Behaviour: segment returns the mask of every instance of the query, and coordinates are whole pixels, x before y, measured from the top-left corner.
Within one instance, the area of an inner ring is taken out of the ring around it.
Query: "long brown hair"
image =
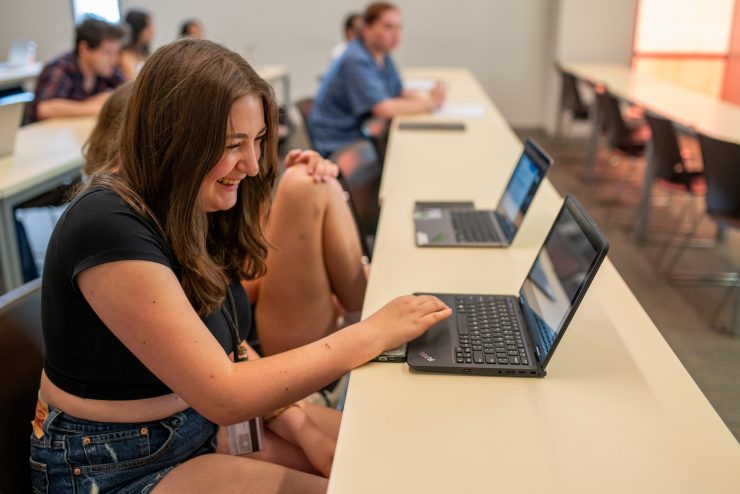
[[[238,277],[253,278],[264,274],[267,246],[262,229],[262,219],[266,216],[276,172],[278,116],[273,90],[242,57],[222,46],[209,41],[186,38],[162,47],[146,62],[134,84],[120,135],[120,171],[116,174],[96,174],[87,188],[104,186],[113,189],[134,209],[154,219],[162,231],[179,265],[176,271],[184,291],[200,315],[207,315],[222,306],[228,279]],[[237,204],[230,210],[206,213],[199,197],[199,190],[206,176],[222,157],[225,149],[230,110],[235,101],[246,94],[262,98],[267,133],[261,144],[260,171],[258,176],[248,178],[239,186]]]
[[[117,159],[118,149],[118,136],[123,118],[123,113],[127,105],[130,96],[133,83],[128,81],[114,90],[103,106],[99,114],[94,128],[83,148],[83,153],[85,160],[83,168],[84,173],[89,176],[99,171],[106,170],[114,166]]]

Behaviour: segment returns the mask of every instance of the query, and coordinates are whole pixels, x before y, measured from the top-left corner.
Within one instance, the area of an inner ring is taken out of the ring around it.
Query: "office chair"
[[[0,492],[29,492],[31,473],[29,466],[30,447],[29,442],[31,431],[30,423],[34,416],[40,377],[42,368],[42,339],[40,306],[41,280],[37,279],[0,296],[0,394],[0,485]]]
[[[296,102],[295,105],[299,111],[301,116],[307,140],[310,148],[314,149],[314,143],[309,124],[309,116],[313,107],[314,99],[312,98],[305,98]]]
[[[589,118],[589,107],[584,103],[578,88],[578,81],[574,75],[565,71],[559,66],[555,65],[561,76],[561,105],[556,124],[556,137],[561,138],[563,118],[567,112],[570,114],[571,124],[568,132],[569,136],[574,121],[587,121]]]
[[[606,134],[607,144],[611,154],[609,164],[614,167],[618,166],[624,157],[628,158],[628,170],[622,173],[622,177],[602,176],[602,186],[595,191],[598,197],[608,197],[600,203],[607,206],[613,206],[620,203],[626,191],[633,187],[632,177],[637,168],[637,159],[644,157],[647,142],[649,138],[649,132],[646,132],[646,127],[635,122],[627,122],[622,115],[619,100],[605,88],[599,88],[595,94],[602,126]],[[609,186],[615,186],[618,194],[610,196],[605,190]],[[610,207],[607,212],[607,220],[609,220],[615,208]]]
[[[381,175],[379,160],[374,146],[369,141],[361,140],[345,146],[331,155],[330,160],[338,165],[345,190],[348,191],[359,234],[364,255],[370,260],[379,217],[380,207],[378,199]]]
[[[717,224],[719,234],[728,228],[740,229],[740,144],[719,140],[702,134],[698,134],[704,165],[707,186],[706,201],[706,216]],[[728,293],[715,312],[711,325],[716,328],[722,311],[729,301],[734,300],[732,315],[735,335],[740,336],[740,275],[737,271],[713,273],[697,273],[678,272],[674,270],[697,230],[699,221],[695,228],[685,236],[675,255],[666,268],[667,275],[670,281],[676,284],[729,287]]]
[[[656,186],[668,192],[669,206],[675,194],[683,194],[688,195],[688,199],[678,216],[678,220],[672,228],[674,234],[678,232],[680,228],[687,227],[692,230],[696,221],[700,218],[699,210],[700,200],[706,193],[706,180],[702,171],[691,171],[687,169],[688,154],[681,151],[673,123],[669,120],[650,112],[645,112],[645,119],[651,131],[651,139],[649,143],[647,155],[649,166],[652,166]],[[659,268],[675,234],[670,236],[658,255],[655,265]]]

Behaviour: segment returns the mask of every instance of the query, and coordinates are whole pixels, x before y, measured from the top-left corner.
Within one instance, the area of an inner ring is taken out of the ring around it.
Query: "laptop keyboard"
[[[514,299],[496,296],[458,296],[455,300],[458,328],[458,345],[455,349],[456,362],[460,364],[499,365],[529,365],[529,360],[524,344],[521,330],[514,306]]]
[[[500,242],[500,238],[498,234],[489,211],[462,210],[450,211],[450,216],[457,240],[463,242],[479,242],[483,243],[496,242]]]

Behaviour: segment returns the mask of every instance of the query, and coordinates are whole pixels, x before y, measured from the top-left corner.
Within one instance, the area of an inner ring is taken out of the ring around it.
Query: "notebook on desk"
[[[495,210],[477,210],[472,202],[416,202],[414,212],[416,243],[418,247],[466,247],[470,246],[491,247],[507,247],[511,244],[538,189],[553,162],[551,157],[532,139],[527,139],[523,151]]]
[[[17,131],[21,123],[23,113],[25,104],[33,100],[33,93],[25,92],[3,97],[0,97],[0,156],[8,155],[13,153],[15,145]]]
[[[541,377],[547,375],[545,369],[564,333],[608,251],[608,241],[573,196],[568,195],[517,296],[511,295],[434,294],[454,310],[451,317],[437,324],[421,336],[408,344],[407,362],[412,369],[420,371],[527,377]]]

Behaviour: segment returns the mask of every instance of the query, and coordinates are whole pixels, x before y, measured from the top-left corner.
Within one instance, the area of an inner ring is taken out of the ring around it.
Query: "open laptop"
[[[416,243],[418,247],[458,247],[463,246],[506,247],[511,244],[535,195],[549,168],[552,164],[552,160],[533,139],[527,139],[524,149],[495,210],[477,210],[472,202],[416,202],[414,212]]]
[[[0,97],[0,156],[4,156],[12,153],[15,147],[16,135],[21,122],[25,104],[33,100],[34,94],[28,91],[3,97]]]
[[[454,309],[451,317],[437,324],[424,334],[408,344],[407,362],[412,369],[422,371],[486,375],[545,376],[545,369],[577,308],[608,251],[608,242],[574,197],[568,195],[517,296],[501,295],[434,294]]]

